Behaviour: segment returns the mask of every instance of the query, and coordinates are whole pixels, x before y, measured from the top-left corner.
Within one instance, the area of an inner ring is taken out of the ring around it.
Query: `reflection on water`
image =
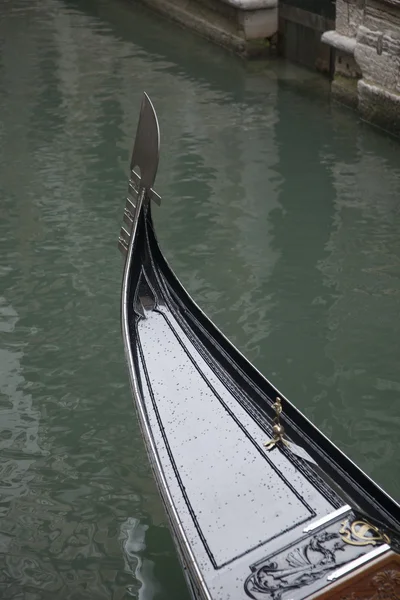
[[[327,103],[325,82],[288,64],[246,64],[124,0],[7,0],[0,5],[0,468],[0,597],[7,599],[184,599],[188,597],[133,412],[120,337],[119,318],[120,258],[115,247],[126,185],[126,171],[143,88],[152,96],[160,116],[163,149],[156,188],[164,199],[155,214],[160,240],[170,262],[199,304],[258,367],[392,495],[400,499],[399,455],[396,451],[400,416],[397,400],[400,388],[398,356],[400,276],[399,208],[400,176],[398,144],[356,121],[353,115]]]
[[[125,571],[131,574],[135,583],[129,586],[127,589],[130,595],[141,600],[152,600],[157,594],[158,590],[158,586],[153,574],[154,566],[153,562],[141,557],[141,553],[146,549],[145,536],[148,527],[140,523],[139,520],[133,517],[129,517],[121,527],[120,540],[121,538],[125,559]]]
[[[7,344],[7,336],[0,350],[0,419],[1,423],[0,442],[0,449],[3,460],[0,464],[1,499],[0,516],[7,517],[9,502],[27,493],[32,477],[29,473],[29,469],[34,462],[42,453],[38,445],[39,412],[32,407],[32,396],[22,390],[25,382],[21,371],[22,347],[14,348],[12,343]],[[5,298],[0,297],[0,333],[6,334],[12,333],[18,320],[18,316],[11,306],[7,304]],[[2,543],[3,549],[8,550],[11,539],[5,534]]]

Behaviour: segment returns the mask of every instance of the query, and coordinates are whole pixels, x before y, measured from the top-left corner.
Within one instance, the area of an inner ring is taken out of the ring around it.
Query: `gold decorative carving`
[[[390,538],[384,533],[379,530],[379,528],[363,520],[350,521],[349,519],[345,519],[341,524],[341,528],[339,532],[343,541],[346,543],[356,546],[377,545],[385,543],[390,544]]]

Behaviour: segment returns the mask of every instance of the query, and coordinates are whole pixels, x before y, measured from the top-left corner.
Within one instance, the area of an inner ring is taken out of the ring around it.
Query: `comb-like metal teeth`
[[[123,220],[126,225],[131,229],[133,222],[133,218],[132,214],[129,210],[125,209],[124,211]]]
[[[136,199],[138,195],[138,191],[140,186],[141,177],[133,170],[131,172],[131,177],[129,183],[129,193]],[[151,188],[148,192],[149,199],[153,199],[159,207],[161,203],[161,197],[156,191]]]
[[[125,211],[129,212],[131,215],[133,217],[135,213],[136,204],[128,197],[126,200],[126,202]]]
[[[133,200],[136,200],[138,196],[138,191],[131,181],[129,182],[128,193],[131,197],[132,195]]]
[[[131,172],[130,184],[137,190],[139,189],[139,187],[141,179],[140,175],[133,170]]]
[[[120,234],[120,238],[124,241],[127,246],[129,246],[130,240],[130,235],[128,231],[123,227],[121,227]]]
[[[118,241],[118,248],[120,251],[125,257],[126,253],[127,255],[128,247],[122,238],[120,237]]]
[[[159,196],[152,188],[151,190],[151,194],[150,198],[159,206],[161,205],[161,196]]]
[[[132,170],[130,180],[129,179],[128,195],[126,199],[126,203],[123,216],[123,223],[127,226],[128,230],[123,226],[121,228],[118,244],[119,249],[124,256],[125,254],[126,256],[130,241],[130,232],[133,224],[136,208],[136,204],[138,197],[141,179],[138,173]],[[161,203],[161,197],[151,188],[147,193],[148,198],[154,200],[159,206]]]

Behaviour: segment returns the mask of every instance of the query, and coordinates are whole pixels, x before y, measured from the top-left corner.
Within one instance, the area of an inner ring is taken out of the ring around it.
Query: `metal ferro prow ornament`
[[[133,236],[133,230],[137,225],[138,216],[144,203],[151,199],[160,205],[161,198],[152,188],[158,168],[160,138],[158,120],[154,108],[148,95],[144,92],[130,165],[130,175],[128,193],[124,214],[124,223],[121,229],[118,244],[123,255],[127,256],[130,243]],[[139,168],[139,174],[134,168]]]
[[[283,438],[285,430],[283,426],[280,421],[280,416],[282,412],[282,407],[281,400],[278,396],[272,407],[274,410],[276,415],[274,419],[274,424],[272,429],[273,433],[273,438],[264,444],[264,445],[269,451],[274,447],[280,442],[287,446],[291,445]]]

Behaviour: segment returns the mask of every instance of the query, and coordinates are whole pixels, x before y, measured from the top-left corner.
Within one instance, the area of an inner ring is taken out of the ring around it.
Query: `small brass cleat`
[[[291,445],[285,440],[283,436],[285,431],[283,426],[280,422],[280,416],[282,412],[282,407],[281,400],[278,396],[272,407],[274,410],[276,415],[274,419],[274,424],[272,429],[273,433],[273,438],[264,444],[264,445],[269,451],[276,446],[280,442],[287,446]]]

